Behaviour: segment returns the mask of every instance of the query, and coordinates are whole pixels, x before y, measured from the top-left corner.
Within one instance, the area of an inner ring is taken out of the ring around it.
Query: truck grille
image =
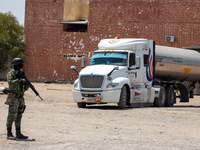
[[[85,76],[81,76],[81,84],[82,88],[101,88],[103,82],[104,76],[92,75],[94,76],[86,75]]]

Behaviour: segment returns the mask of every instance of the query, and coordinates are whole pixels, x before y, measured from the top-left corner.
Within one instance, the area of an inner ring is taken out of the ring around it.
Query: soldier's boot
[[[11,130],[13,130],[11,128],[7,128],[7,139],[10,140],[16,140],[16,139],[12,134]]]
[[[27,136],[23,136],[25,135],[21,134],[21,130],[20,127],[18,128],[16,128],[16,138],[19,139],[27,139],[29,137]]]

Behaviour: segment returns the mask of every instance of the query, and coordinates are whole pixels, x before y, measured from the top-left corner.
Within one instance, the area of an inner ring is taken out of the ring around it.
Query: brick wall
[[[87,60],[86,63],[87,65],[92,52],[97,49],[98,42],[104,38],[114,38],[117,34],[121,34],[121,38],[142,38],[153,39],[157,45],[160,45],[176,47],[199,46],[200,44],[200,0],[90,0],[89,9],[89,19],[88,32],[84,33],[72,32],[63,32],[63,25],[59,23],[63,21],[64,0],[43,0],[26,0],[25,21],[25,38],[27,43],[26,50],[26,58],[25,71],[28,78],[35,81],[39,81],[63,79],[73,80],[77,78],[77,74],[69,68],[74,64],[79,72],[81,68],[81,64],[80,55],[85,55]],[[175,42],[171,43],[165,41],[165,35],[171,35],[176,37]],[[73,55],[77,57],[63,57],[63,55]]]

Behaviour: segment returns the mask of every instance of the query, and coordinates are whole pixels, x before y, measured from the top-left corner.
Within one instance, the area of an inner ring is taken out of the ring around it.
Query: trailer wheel
[[[166,93],[165,88],[161,86],[159,96],[159,98],[155,98],[154,103],[155,106],[158,107],[164,107],[166,102]]]
[[[118,104],[118,108],[123,109],[127,108],[126,107],[127,99],[127,90],[126,86],[123,86],[121,92],[120,99]]]
[[[170,107],[172,107],[173,106],[175,101],[175,97],[174,88],[172,87],[167,87],[166,90],[166,102],[165,106]]]
[[[78,108],[85,108],[86,107],[86,103],[77,103]]]

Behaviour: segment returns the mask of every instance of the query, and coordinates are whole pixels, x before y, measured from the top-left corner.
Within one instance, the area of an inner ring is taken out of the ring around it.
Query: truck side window
[[[135,53],[131,53],[129,57],[129,67],[132,67],[130,66],[135,65]]]
[[[148,60],[148,55],[144,55],[143,57],[144,63],[144,67],[146,67]]]

